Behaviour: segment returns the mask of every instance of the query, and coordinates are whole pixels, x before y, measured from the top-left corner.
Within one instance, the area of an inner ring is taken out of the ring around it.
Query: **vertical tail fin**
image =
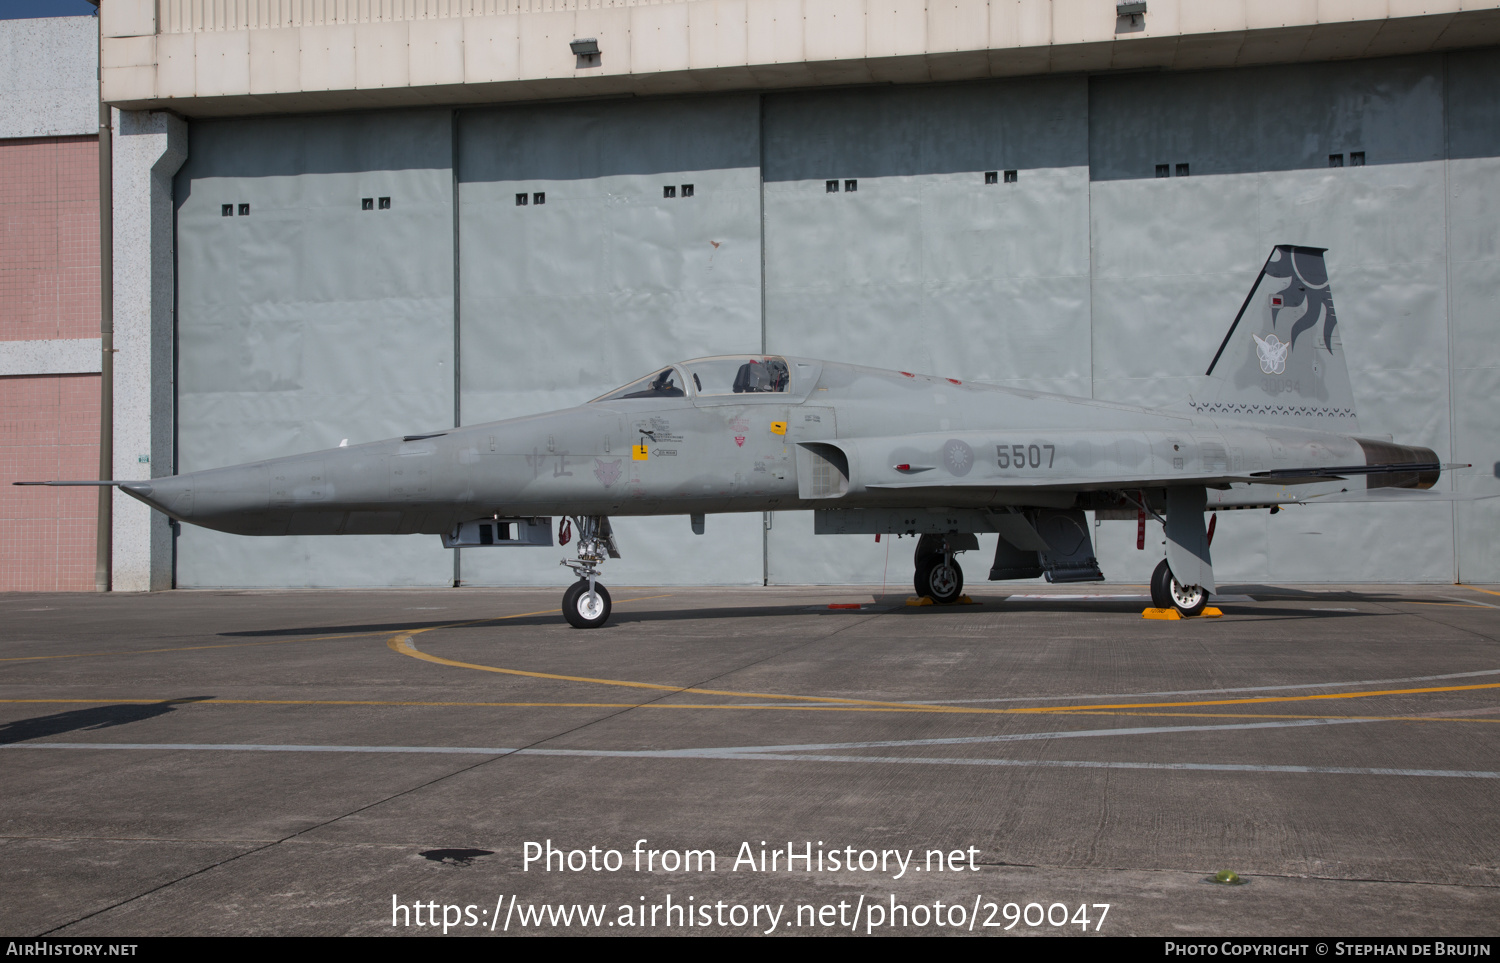
[[[1207,382],[1191,402],[1194,411],[1225,418],[1323,428],[1352,434],[1359,427],[1324,258],[1325,249],[1281,244],[1274,247],[1206,372]]]

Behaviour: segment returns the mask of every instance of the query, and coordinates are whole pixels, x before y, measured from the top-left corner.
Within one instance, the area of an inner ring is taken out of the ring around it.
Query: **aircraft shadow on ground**
[[[240,638],[268,638],[347,633],[355,634],[388,632],[392,633],[444,627],[472,620],[459,617],[453,619],[375,623],[310,626],[276,629],[234,631],[217,633],[217,637]]]
[[[927,618],[994,612],[999,614],[1052,612],[1060,615],[1101,614],[1137,615],[1145,601],[1109,601],[1029,600],[1009,602],[1002,597],[981,598],[978,605],[907,606],[903,596],[865,604],[858,610],[824,608],[829,603],[801,602],[787,605],[659,608],[642,608],[617,604],[605,629],[617,625],[652,622],[780,618],[799,615],[821,615],[834,619],[880,614]],[[289,638],[320,635],[395,633],[446,627],[485,630],[504,626],[531,627],[563,624],[560,611],[521,617],[497,616],[490,620],[467,619],[321,625],[218,633],[219,638]],[[1393,593],[1379,592],[1319,592],[1264,585],[1224,586],[1221,595],[1249,595],[1257,599],[1254,610],[1228,613],[1270,618],[1315,619],[1396,614],[1384,612],[1311,611],[1304,608],[1268,607],[1265,602],[1355,602],[1378,603],[1427,601]]]
[[[0,745],[16,743],[73,732],[100,730],[141,721],[173,712],[178,705],[212,700],[214,696],[195,696],[144,704],[120,704],[72,710],[0,724]]]

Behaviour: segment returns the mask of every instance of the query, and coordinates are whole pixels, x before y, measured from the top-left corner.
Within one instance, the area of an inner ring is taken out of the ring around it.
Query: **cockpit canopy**
[[[596,399],[590,403],[642,399],[682,398],[688,395],[707,396],[753,393],[779,393],[788,391],[791,371],[784,358],[773,356],[745,355],[712,357],[671,365]]]

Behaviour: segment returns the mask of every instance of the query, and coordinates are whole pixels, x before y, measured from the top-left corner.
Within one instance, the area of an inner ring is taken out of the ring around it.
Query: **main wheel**
[[[957,601],[962,594],[963,582],[962,570],[956,561],[949,562],[943,555],[938,554],[925,557],[917,563],[915,578],[915,589],[918,595],[928,597],[938,604],[947,604]]]
[[[1172,607],[1172,601],[1170,587],[1172,578],[1169,566],[1166,560],[1162,559],[1153,572],[1150,582],[1150,594],[1153,607],[1165,609]]]
[[[1151,593],[1153,605],[1159,608],[1175,607],[1181,615],[1190,617],[1199,615],[1207,605],[1208,593],[1200,586],[1185,586],[1172,575],[1168,562],[1164,558],[1154,572],[1151,581]]]
[[[579,580],[567,589],[564,595],[562,606],[565,617],[570,624],[577,628],[592,628],[602,626],[608,620],[611,610],[611,600],[607,589],[598,582],[594,582],[594,591],[590,593],[588,580]]]

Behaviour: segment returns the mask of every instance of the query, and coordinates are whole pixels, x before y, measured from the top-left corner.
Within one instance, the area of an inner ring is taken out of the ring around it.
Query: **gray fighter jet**
[[[813,509],[816,533],[915,535],[915,591],[938,602],[955,601],[964,585],[956,554],[978,548],[976,533],[999,533],[990,579],[1101,580],[1084,513],[1160,521],[1166,531],[1166,556],[1151,580],[1154,604],[1197,615],[1215,590],[1206,511],[1277,508],[1293,502],[1444,498],[1430,490],[1444,467],[1433,451],[1360,435],[1322,249],[1277,244],[1262,268],[1192,398],[1176,406],[1148,408],[786,356],[712,357],[672,364],[581,406],[549,413],[145,481],[74,482],[112,485],[181,522],[249,536],[418,533],[439,535],[446,547],[552,546],[555,516],[562,545],[576,528],[576,559],[563,560],[579,577],[563,596],[563,613],[574,627],[596,627],[608,621],[612,603],[598,573],[605,559],[619,557],[610,516],[688,514],[697,533],[707,513]]]

